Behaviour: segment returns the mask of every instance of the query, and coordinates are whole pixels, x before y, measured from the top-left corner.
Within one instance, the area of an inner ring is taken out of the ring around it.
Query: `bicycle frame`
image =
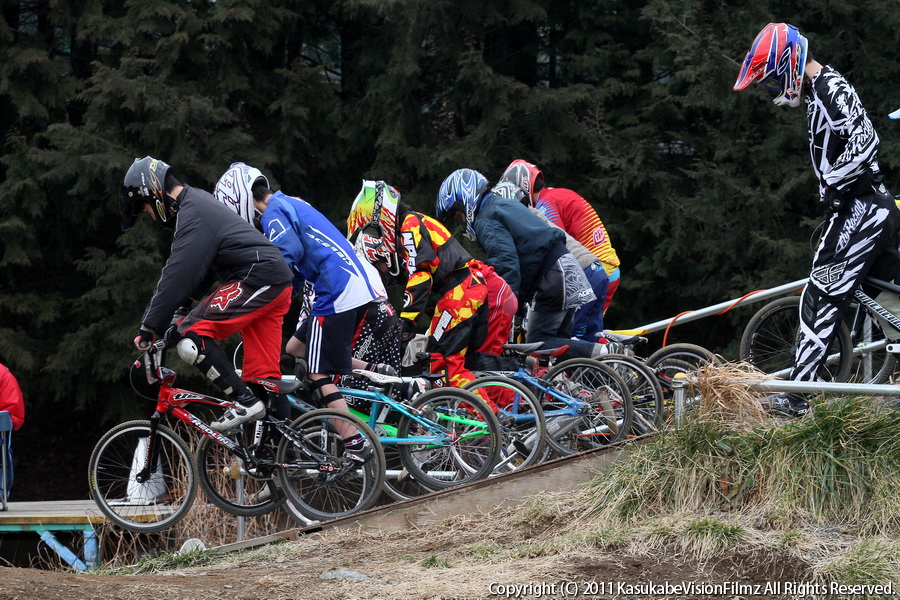
[[[559,390],[538,377],[533,376],[526,371],[524,366],[520,365],[516,371],[485,371],[482,375],[504,376],[531,386],[567,406],[564,409],[544,410],[544,416],[548,423],[554,418],[563,417],[580,417],[589,413],[589,405],[583,401],[573,397]],[[533,422],[535,418],[534,414],[528,413],[520,414],[507,411],[501,407],[500,409],[514,418],[516,422]],[[593,435],[598,431],[585,431],[580,435]]]
[[[382,389],[368,390],[340,387],[339,391],[346,398],[355,398],[371,402],[371,408],[368,414],[351,407],[350,412],[360,418],[376,431],[383,431],[394,435],[379,436],[379,442],[383,445],[421,445],[450,446],[454,440],[440,424],[419,414],[407,405],[388,396]],[[385,416],[392,410],[398,412],[431,431],[432,436],[396,437],[396,427],[384,423]],[[289,393],[288,398],[294,408],[303,413],[315,410],[315,406]],[[440,416],[446,420],[484,428],[484,423],[458,415],[446,414]]]
[[[266,425],[273,426],[285,437],[301,448],[311,460],[291,463],[272,463],[273,467],[291,469],[316,469],[323,472],[334,472],[338,468],[283,422],[269,416],[254,423],[253,443],[248,447],[211,428],[208,424],[185,408],[190,403],[204,404],[224,409],[228,408],[233,402],[173,386],[177,373],[164,366],[166,343],[161,340],[151,345],[144,358],[149,383],[158,382],[160,386],[154,414],[150,418],[150,429],[145,466],[136,476],[137,483],[148,481],[158,457],[158,446],[155,442],[159,424],[164,415],[170,415],[227,450],[249,466],[248,473],[260,463],[250,450],[259,446],[264,437]]]

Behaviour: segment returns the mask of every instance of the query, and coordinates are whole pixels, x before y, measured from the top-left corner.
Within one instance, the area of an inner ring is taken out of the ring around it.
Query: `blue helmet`
[[[459,211],[465,214],[466,226],[466,234],[474,239],[474,218],[482,197],[489,186],[488,180],[479,172],[471,169],[458,169],[445,179],[441,185],[436,202],[436,215],[439,220],[444,221],[453,213]]]

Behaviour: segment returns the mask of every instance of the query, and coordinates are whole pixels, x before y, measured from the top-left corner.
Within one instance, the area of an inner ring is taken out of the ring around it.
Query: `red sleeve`
[[[4,410],[9,412],[12,419],[14,430],[17,430],[23,425],[25,417],[25,410],[23,396],[19,384],[7,367],[0,365],[0,411]]]

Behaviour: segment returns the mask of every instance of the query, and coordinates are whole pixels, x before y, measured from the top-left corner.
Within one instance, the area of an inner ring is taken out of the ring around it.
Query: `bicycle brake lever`
[[[156,376],[152,365],[153,361],[150,350],[156,350],[156,344],[153,344],[150,349],[142,355],[148,383],[152,385],[157,383],[160,380]],[[136,361],[136,365],[141,361]]]

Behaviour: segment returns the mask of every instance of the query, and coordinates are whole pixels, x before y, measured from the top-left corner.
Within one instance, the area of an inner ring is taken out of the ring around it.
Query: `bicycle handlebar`
[[[142,351],[142,356],[133,363],[134,368],[140,368],[142,361],[146,374],[148,383],[151,385],[158,383],[163,377],[161,371],[164,367],[164,351],[168,347],[170,338],[174,335],[177,330],[176,326],[172,324],[165,332],[161,338],[152,342],[148,348]]]

